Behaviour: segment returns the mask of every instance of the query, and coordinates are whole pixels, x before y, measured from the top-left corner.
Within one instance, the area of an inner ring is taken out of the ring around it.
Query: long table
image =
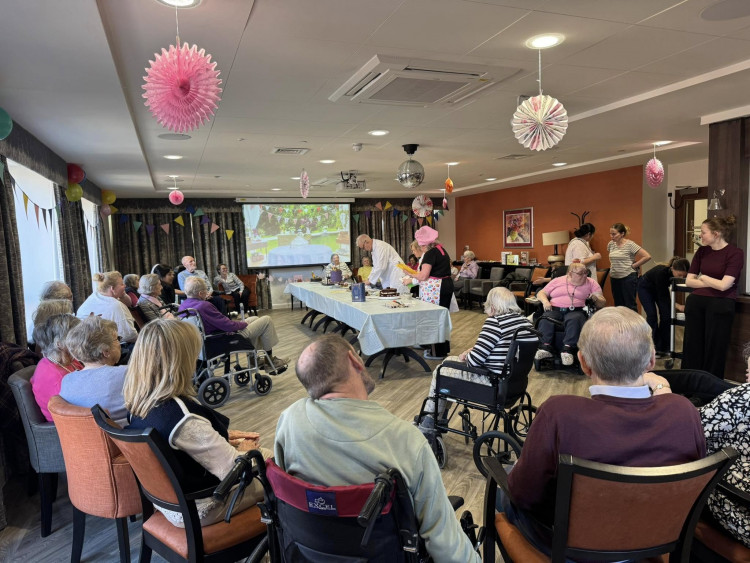
[[[351,291],[334,286],[327,286],[314,282],[298,282],[288,284],[285,291],[306,304],[310,308],[320,312],[358,331],[357,339],[363,354],[368,355],[367,366],[377,356],[385,354],[383,374],[389,360],[396,355],[403,356],[407,362],[409,357],[416,360],[427,372],[431,368],[410,348],[415,345],[427,345],[449,340],[452,326],[448,309],[414,299],[409,302],[409,307],[392,309],[385,306],[386,301],[375,297],[368,297],[365,302],[351,302]]]

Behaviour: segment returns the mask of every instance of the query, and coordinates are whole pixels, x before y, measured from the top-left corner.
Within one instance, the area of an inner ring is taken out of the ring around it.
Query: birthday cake
[[[393,288],[385,288],[380,291],[379,296],[382,297],[396,297],[398,294],[397,290]]]

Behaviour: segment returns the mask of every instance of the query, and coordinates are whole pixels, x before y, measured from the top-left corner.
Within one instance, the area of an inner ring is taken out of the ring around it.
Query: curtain
[[[356,245],[356,240],[358,236],[365,234],[375,239],[383,240],[383,212],[378,210],[374,206],[377,200],[357,200],[352,205],[351,212],[352,266],[356,268],[361,266],[361,261],[363,256],[370,256],[370,253],[359,249]]]
[[[101,206],[97,205],[96,210],[96,235],[98,240],[97,257],[98,263],[97,267],[100,272],[108,272],[114,269],[111,251],[110,238],[107,234],[108,222],[103,219],[100,212]]]
[[[409,256],[412,252],[410,246],[414,238],[414,231],[420,227],[415,221],[412,221],[411,200],[394,202],[394,200],[389,200],[394,207],[384,212],[384,232],[383,239],[391,245],[406,262]],[[437,228],[434,224],[433,227]]]
[[[412,206],[412,198],[396,198],[387,200],[369,199],[357,199],[352,205],[352,218],[351,222],[352,242],[352,262],[354,267],[360,266],[362,257],[370,254],[359,250],[354,243],[359,235],[366,234],[373,238],[380,239],[394,247],[399,254],[405,261],[411,253],[410,245],[414,238],[414,232],[419,226],[413,221]],[[375,206],[379,201],[384,207],[388,201],[392,205],[388,210],[380,211]],[[358,221],[354,216],[358,214]],[[407,220],[402,220],[405,215]],[[394,211],[398,212],[395,216]]]
[[[247,257],[245,233],[245,226],[242,212],[214,212],[209,215],[211,222],[203,222],[202,216],[192,218],[193,237],[195,245],[194,256],[198,264],[202,264],[204,269],[212,280],[216,273],[216,267],[221,263],[225,263],[231,272],[238,274],[247,274]],[[221,229],[211,233],[213,224],[220,225]],[[227,230],[232,231],[231,239],[228,238]]]
[[[0,178],[3,182],[0,186],[0,293],[3,297],[3,305],[0,309],[0,341],[24,346],[27,344],[25,316],[25,308],[22,277],[21,255],[16,221],[13,182],[7,167],[7,158],[0,153]]]
[[[92,283],[90,277],[90,269],[87,240],[81,201],[75,202],[69,202],[64,195],[65,188],[56,183],[54,190],[56,203],[58,207],[58,226],[62,255],[64,279],[71,289],[73,295],[74,311],[80,306],[91,293]]]

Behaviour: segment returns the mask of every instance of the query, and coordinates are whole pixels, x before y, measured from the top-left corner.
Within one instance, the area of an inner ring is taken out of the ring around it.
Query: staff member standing
[[[590,242],[595,232],[595,228],[593,224],[589,223],[583,223],[578,229],[574,231],[575,238],[569,242],[565,256],[565,265],[568,266],[577,261],[583,264],[589,269],[591,278],[596,279],[596,270],[597,262],[601,257],[601,253],[595,252],[591,249]]]
[[[392,246],[385,242],[377,239],[373,239],[366,234],[362,234],[356,240],[357,248],[371,252],[372,256],[372,269],[368,279],[363,278],[363,282],[369,285],[375,285],[379,279],[381,280],[383,288],[392,288],[401,289],[402,285],[400,280],[402,276],[402,271],[396,264],[403,264],[403,260]]]
[[[636,299],[636,294],[638,279],[638,269],[652,258],[650,254],[636,243],[626,238],[629,230],[623,223],[615,223],[609,230],[611,240],[607,247],[611,264],[610,275],[613,297],[615,306],[625,306],[637,312]]]
[[[710,218],[702,223],[700,236],[702,245],[695,254],[685,284],[695,289],[686,301],[682,369],[699,369],[707,371],[723,379],[727,350],[730,339],[737,295],[737,282],[744,264],[744,252],[727,241],[736,222],[734,216],[725,218],[717,217]]]

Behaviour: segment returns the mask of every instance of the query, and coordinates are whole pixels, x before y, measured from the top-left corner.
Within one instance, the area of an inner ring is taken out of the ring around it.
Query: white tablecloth
[[[448,309],[418,300],[412,299],[408,308],[391,309],[386,307],[384,300],[368,297],[366,303],[352,302],[351,293],[348,289],[324,286],[319,283],[307,282],[288,283],[285,291],[305,303],[308,307],[321,312],[358,330],[360,346],[363,354],[372,355],[386,348],[407,347],[415,345],[426,345],[449,340],[452,326]]]

